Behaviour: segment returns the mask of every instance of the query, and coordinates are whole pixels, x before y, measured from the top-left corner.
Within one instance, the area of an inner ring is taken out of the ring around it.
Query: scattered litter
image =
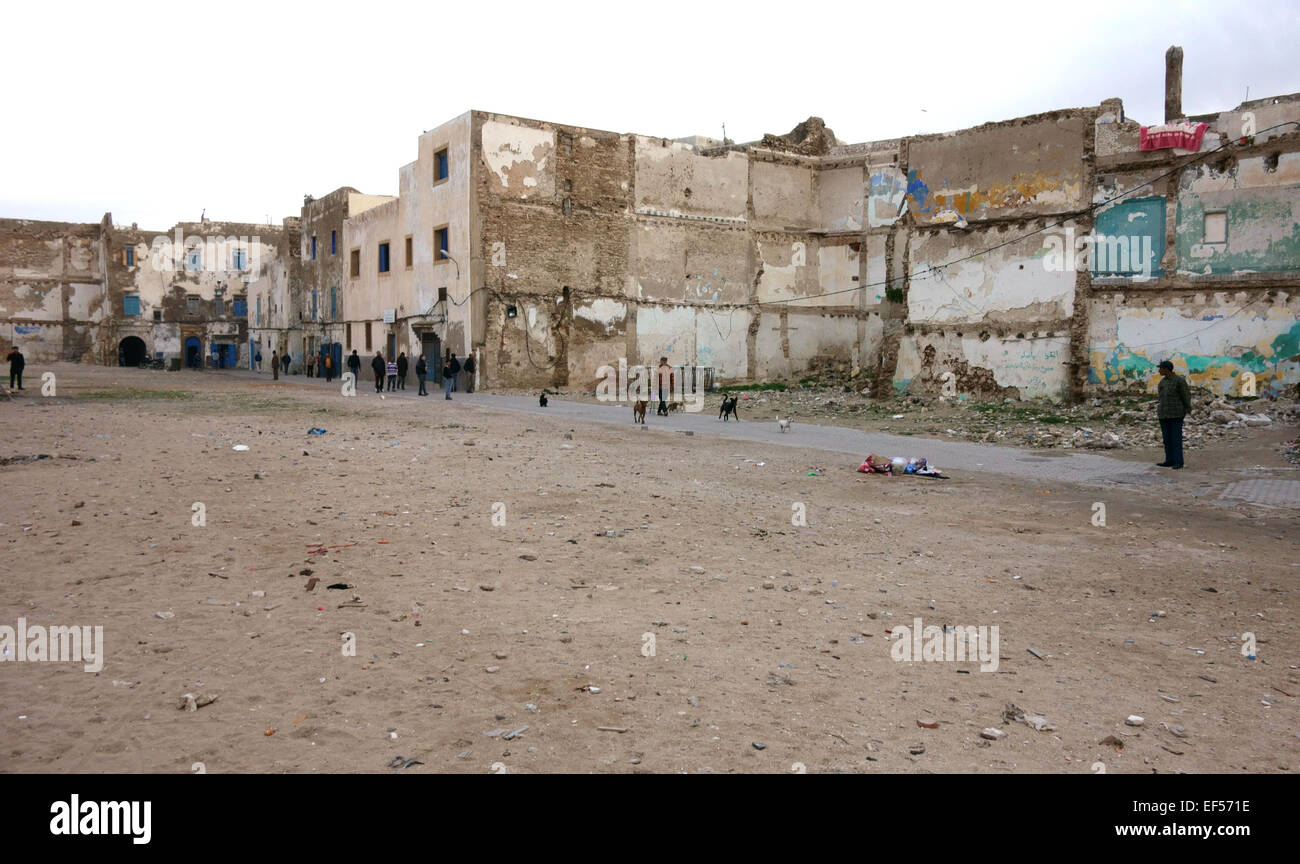
[[[527,724],[502,736],[504,740],[511,740],[530,728]]]
[[[752,747],[757,750],[761,751],[766,749],[766,745],[764,743],[755,741],[757,742],[752,742]]]
[[[408,758],[398,755],[388,763],[387,767],[399,770],[403,770],[412,766],[426,764],[414,758]]]
[[[1038,731],[1055,731],[1056,727],[1041,716],[1029,714],[1012,703],[1008,703],[1002,714],[1003,722],[1015,722],[1022,723]]]
[[[186,693],[179,699],[178,709],[190,712],[192,712],[215,702],[219,698],[218,694],[205,694],[197,697],[192,693]]]
[[[250,448],[246,445],[238,444],[231,447],[235,451],[241,451],[239,452],[248,451]]]
[[[625,733],[630,730],[628,727],[598,726],[597,731],[606,731],[620,733],[620,734]]]
[[[326,429],[322,428],[314,427],[308,430],[308,435],[317,436],[326,434]]]
[[[1006,737],[1006,733],[999,729],[990,727],[982,730],[980,734],[981,738],[994,741],[999,740]]]
[[[1039,652],[1033,648],[1027,648],[1027,651],[1040,660],[1045,660],[1044,655]]]
[[[1129,715],[1125,721],[1126,726],[1139,727],[1144,724],[1144,718],[1138,715]]]
[[[174,617],[174,612],[170,611],[160,611],[155,613],[155,617],[164,620],[170,619]]]

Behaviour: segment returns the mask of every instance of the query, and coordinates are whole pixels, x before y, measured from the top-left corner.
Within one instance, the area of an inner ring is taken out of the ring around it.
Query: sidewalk
[[[871,451],[887,456],[923,457],[946,473],[980,471],[1029,480],[1066,482],[1099,486],[1115,484],[1156,485],[1172,482],[1153,466],[1089,452],[1053,450],[1023,450],[1011,447],[873,432],[837,426],[819,426],[796,421],[787,433],[780,433],[774,420],[719,421],[715,412],[688,413],[680,411],[663,418],[648,412],[647,427],[653,429],[719,436],[734,440],[822,450],[845,455],[850,460],[861,461]],[[552,395],[546,409],[540,408],[535,397],[456,393],[452,402],[558,418],[633,427],[631,405],[569,402]],[[280,383],[325,387],[324,379],[282,375]],[[408,389],[384,394],[386,398],[417,398],[418,382],[408,377]],[[357,388],[357,398],[374,397],[373,378],[363,377]],[[222,373],[269,381],[269,373],[255,374],[242,369]],[[442,388],[429,384],[429,401],[444,406]],[[337,378],[328,386],[340,389],[341,384]]]

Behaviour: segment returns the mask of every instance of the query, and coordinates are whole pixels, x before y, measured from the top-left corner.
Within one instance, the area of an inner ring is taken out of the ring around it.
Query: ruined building
[[[1155,364],[1167,356],[1196,383],[1227,394],[1300,383],[1300,94],[1255,100],[1215,114],[1186,118],[1181,109],[1181,50],[1170,49],[1163,123],[1146,125],[1126,116],[1120,99],[938,134],[846,145],[818,117],[746,145],[699,137],[676,140],[595,130],[472,110],[420,136],[415,161],[399,169],[396,196],[365,195],[347,187],[306,203],[265,251],[270,261],[246,287],[249,344],[292,353],[425,353],[434,372],[447,352],[476,353],[484,386],[592,388],[602,366],[669,359],[674,365],[707,366],[718,381],[792,379],[829,363],[865,386],[993,396],[1075,398],[1100,387],[1152,386]],[[62,229],[61,271],[44,263],[43,284],[73,286],[45,307],[16,292],[13,233],[7,222],[0,249],[0,321],[25,325],[37,307],[64,355],[113,362],[123,327],[120,292],[113,249],[91,225]],[[102,281],[105,306],[98,319],[81,292]],[[168,282],[167,298],[193,293]]]
[[[349,263],[343,298],[348,346],[368,350],[477,352],[486,385],[591,388],[602,365],[670,358],[672,363],[710,367],[717,380],[789,379],[828,361],[852,367],[863,382],[924,391],[1068,399],[1096,388],[1151,381],[1158,360],[1169,357],[1196,382],[1221,392],[1239,392],[1246,371],[1263,387],[1300,382],[1300,94],[1259,100],[1204,117],[1183,117],[1176,92],[1166,106],[1173,146],[1142,147],[1142,127],[1114,100],[951,132],[846,146],[817,118],[750,144],[617,134],[472,110],[420,137],[418,159],[400,170],[399,196],[344,220],[340,253]],[[1169,90],[1179,89],[1181,56],[1171,52]]]
[[[248,367],[251,347],[247,335],[249,291],[302,280],[297,268],[297,219],[289,219],[281,226],[206,221],[178,223],[167,233],[113,225],[110,213],[97,225],[0,218],[0,349],[17,345],[31,363],[66,361],[135,366],[156,357],[189,368]]]

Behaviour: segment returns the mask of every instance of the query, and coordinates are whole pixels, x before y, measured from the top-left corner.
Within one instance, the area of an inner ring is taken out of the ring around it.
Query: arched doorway
[[[119,342],[119,366],[139,366],[144,364],[147,352],[145,342],[137,336],[128,336]]]
[[[185,361],[187,368],[197,369],[201,367],[201,349],[200,340],[196,337],[190,337],[185,340]]]

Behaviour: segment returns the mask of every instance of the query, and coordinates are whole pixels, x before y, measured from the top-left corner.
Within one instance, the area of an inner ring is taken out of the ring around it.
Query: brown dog
[[[642,400],[634,403],[634,423],[638,423],[645,424],[645,421],[648,404],[648,400]]]

